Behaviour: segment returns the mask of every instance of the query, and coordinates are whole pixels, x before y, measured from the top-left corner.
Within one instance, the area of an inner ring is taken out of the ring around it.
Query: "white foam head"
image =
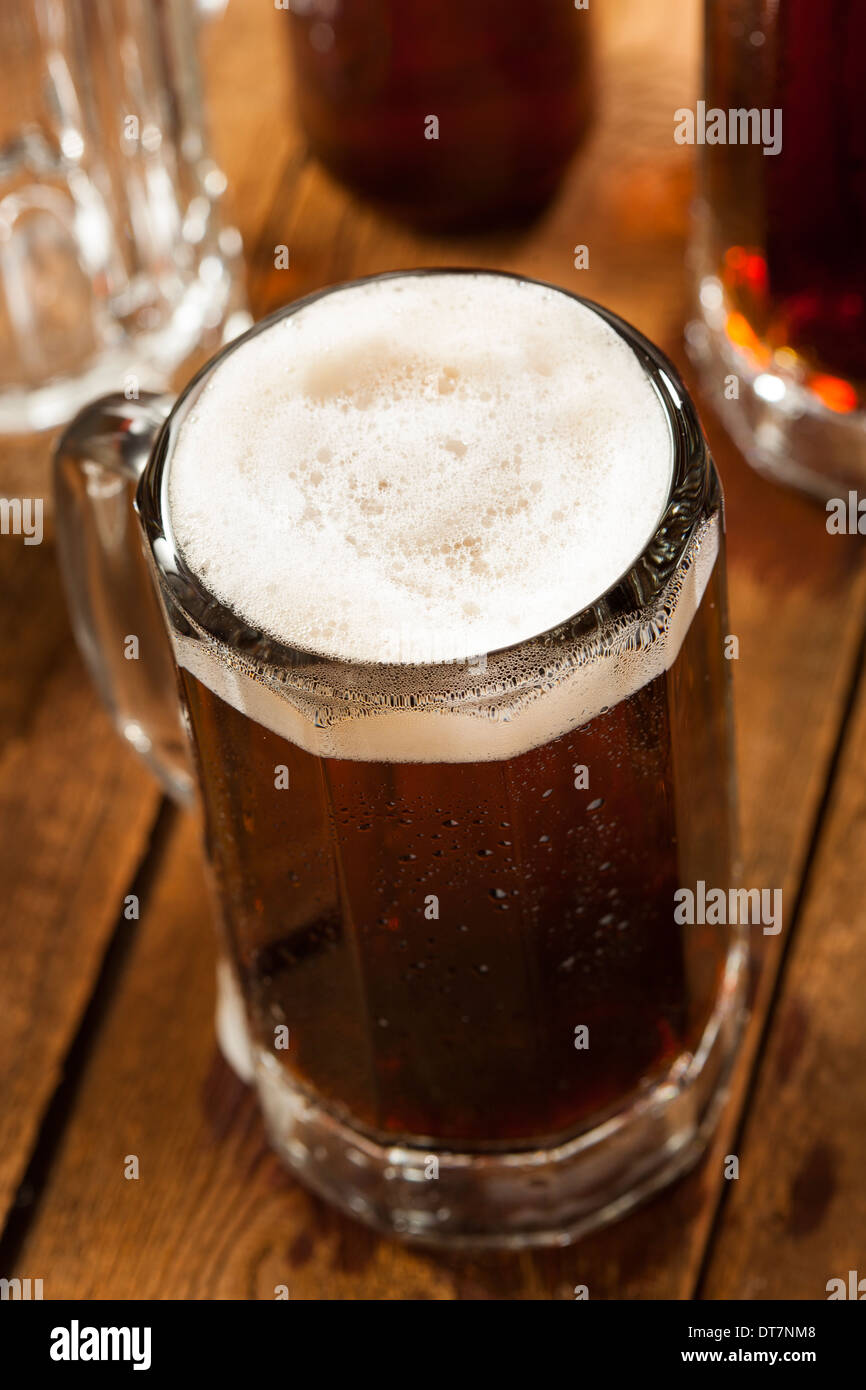
[[[375,684],[340,667],[333,691],[319,666],[288,678],[208,637],[173,634],[177,660],[225,700],[270,729],[323,756],[388,761],[471,761],[511,757],[580,725],[662,672],[673,662],[704,591],[718,551],[718,513],[698,528],[682,564],[646,611],[615,622],[593,637],[591,654],[577,641],[550,648],[529,641],[596,601],[633,564],[655,531],[671,486],[673,445],[665,412],[634,352],[597,313],[554,289],[503,277],[445,272],[348,285],[328,294],[236,347],[212,373],[180,430],[169,465],[168,494],[172,528],[182,555],[207,590],[249,624],[291,646],[343,662],[375,663]],[[520,642],[525,645],[458,681],[404,664],[458,661]]]
[[[173,531],[187,564],[213,595],[247,622],[289,645],[327,656],[367,662],[434,662],[495,650],[545,631],[592,603],[631,565],[653,534],[669,492],[673,448],[666,416],[635,354],[598,314],[555,289],[503,277],[446,273],[368,282],[334,291],[241,345],[221,362],[181,430],[170,468],[169,499]]]

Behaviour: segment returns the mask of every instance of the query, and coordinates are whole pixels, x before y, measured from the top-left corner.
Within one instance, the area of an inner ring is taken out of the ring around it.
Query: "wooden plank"
[[[866,1050],[862,1003],[866,989],[866,905],[863,898],[863,866],[866,861],[866,799],[862,771],[866,757],[866,683],[862,672],[854,716],[840,755],[825,832],[811,868],[800,923],[785,969],[781,1002],[776,1012],[744,1133],[735,1150],[740,1158],[739,1179],[726,1184],[726,1199],[702,1290],[703,1298],[826,1298],[829,1279],[866,1278],[864,1235],[866,1228],[864,1093]],[[801,765],[792,747],[791,764]]]
[[[131,949],[123,987],[109,1006],[100,1043],[82,1083],[73,1120],[64,1136],[45,1196],[20,1254],[19,1267],[40,1271],[46,1298],[274,1298],[274,1285],[288,1282],[292,1297],[439,1296],[450,1293],[450,1280],[427,1270],[426,1261],[372,1236],[310,1198],[284,1173],[268,1148],[253,1098],[216,1054],[213,1033],[213,942],[194,821],[184,816],[153,894],[143,899],[138,933]],[[123,1176],[127,1155],[137,1155],[141,1174],[136,1182]]]
[[[145,915],[135,957],[108,1020],[20,1263],[20,1273],[43,1274],[53,1296],[272,1297],[275,1283],[288,1283],[293,1297],[572,1297],[575,1283],[588,1283],[592,1297],[685,1297],[693,1292],[722,1187],[721,1155],[730,1151],[778,961],[779,943],[772,947],[726,1120],[707,1161],[695,1175],[631,1218],[567,1251],[536,1255],[432,1258],[379,1240],[298,1189],[268,1153],[253,1102],[214,1059],[207,915],[189,827],[184,826]],[[683,263],[691,162],[670,137],[671,112],[694,95],[696,37],[688,6],[680,26],[648,7],[621,6],[642,19],[626,32],[602,22],[600,71],[601,107],[596,131],[553,208],[531,231],[514,237],[448,241],[414,237],[345,194],[314,165],[294,163],[258,238],[262,301],[268,307],[333,281],[398,265],[474,263],[521,270],[604,299],[681,358],[677,342],[686,304]],[[857,546],[826,535],[820,510],[752,475],[708,415],[707,422],[728,493],[732,627],[742,646],[734,677],[740,714],[738,740],[747,882],[783,887],[789,904],[797,891],[851,681],[866,598],[866,578]],[[291,268],[277,273],[265,262],[271,241],[290,246]],[[119,1164],[127,1151],[144,1155],[141,1182],[124,1182]],[[572,271],[572,247],[580,240],[591,246],[590,271]],[[74,1253],[99,1232],[99,1250]]]
[[[0,539],[0,585],[5,597],[0,625],[0,648],[5,654],[0,685],[0,897],[0,1149],[0,1224],[16,1191],[116,921],[119,903],[144,851],[159,798],[148,775],[118,737],[111,732],[83,670],[68,629],[50,540],[31,548],[12,536]]]

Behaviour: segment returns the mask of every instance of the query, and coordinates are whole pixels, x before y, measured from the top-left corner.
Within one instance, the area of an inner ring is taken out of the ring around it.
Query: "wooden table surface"
[[[698,397],[727,494],[731,625],[741,645],[734,671],[745,884],[783,887],[786,919],[780,937],[767,937],[750,1023],[724,1118],[705,1161],[690,1176],[624,1221],[565,1250],[515,1255],[432,1255],[380,1239],[312,1197],[283,1170],[268,1148],[254,1098],[219,1058],[212,1033],[215,952],[196,823],[167,804],[101,712],[72,641],[57,576],[53,536],[37,548],[3,537],[0,691],[0,1196],[2,1273],[43,1279],[45,1298],[272,1298],[279,1283],[296,1299],[570,1298],[585,1283],[592,1298],[824,1298],[827,1279],[866,1267],[866,1081],[866,913],[862,890],[866,835],[866,690],[862,677],[866,574],[857,538],[828,536],[821,507],[761,480],[749,470]],[[530,232],[450,241],[419,237],[387,221],[340,189],[310,159],[292,118],[282,14],[267,0],[234,0],[203,36],[214,144],[230,180],[229,206],[245,240],[252,305],[257,315],[324,284],[385,269],[430,264],[492,265],[548,279],[608,304],[662,345],[690,377],[680,345],[689,292],[685,254],[694,152],[673,142],[673,112],[698,96],[700,31],[694,0],[619,0],[597,7],[599,102],[594,130],[554,204]],[[140,920],[125,920],[122,900],[131,891],[141,898]],[[724,1155],[739,1155],[740,1179],[724,1180]],[[573,247],[590,247],[590,269],[574,270]],[[124,1179],[124,1157],[139,1155],[140,1180]],[[274,269],[274,247],[290,248],[290,269]]]

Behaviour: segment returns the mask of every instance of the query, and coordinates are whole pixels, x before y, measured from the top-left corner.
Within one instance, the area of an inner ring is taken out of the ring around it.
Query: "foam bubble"
[[[651,538],[667,498],[673,448],[665,414],[635,355],[598,314],[553,289],[502,277],[446,273],[345,286],[235,348],[217,367],[180,431],[168,479],[170,519],[182,555],[206,588],[245,621],[289,645],[325,656],[363,662],[439,662],[494,650],[542,633],[593,602],[626,570]]]

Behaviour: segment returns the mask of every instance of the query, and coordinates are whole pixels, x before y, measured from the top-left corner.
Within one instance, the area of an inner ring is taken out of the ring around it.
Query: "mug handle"
[[[54,482],[59,562],[74,633],[87,669],[119,732],[145,761],[170,796],[183,805],[193,800],[193,782],[186,736],[181,719],[174,662],[166,626],[144,551],[143,539],[133,505],[136,488],[173,401],[168,396],[142,392],[140,399],[129,400],[122,394],[108,395],[84,407],[61,433],[54,455]]]

